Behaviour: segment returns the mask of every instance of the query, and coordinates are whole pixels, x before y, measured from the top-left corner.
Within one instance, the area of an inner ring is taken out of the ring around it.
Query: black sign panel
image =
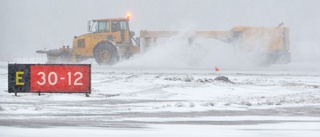
[[[9,93],[24,92],[30,92],[30,65],[28,64],[8,64],[8,91]]]

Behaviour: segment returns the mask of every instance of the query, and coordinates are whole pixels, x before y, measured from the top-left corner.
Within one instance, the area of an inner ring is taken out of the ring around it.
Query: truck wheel
[[[99,65],[112,65],[118,62],[119,60],[119,58],[116,48],[111,45],[107,44],[109,43],[105,43],[103,44],[102,44],[98,46],[94,49],[94,57],[96,61]]]

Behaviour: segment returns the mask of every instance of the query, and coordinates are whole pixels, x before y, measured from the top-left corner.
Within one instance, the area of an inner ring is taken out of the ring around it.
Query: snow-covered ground
[[[174,69],[130,68],[121,66],[115,67],[104,67],[93,64],[92,73],[92,92],[89,98],[82,94],[40,94],[18,94],[17,97],[7,92],[8,72],[6,63],[1,63],[0,68],[0,136],[112,136],[318,136],[320,132],[320,72],[306,67],[306,71],[299,71],[292,69],[285,69],[281,66],[274,66],[268,69],[246,70],[221,70],[216,74],[213,69]],[[230,82],[215,80],[216,76],[225,76],[229,78]],[[291,64],[294,68],[302,64]],[[308,67],[313,69],[312,65],[303,64]]]

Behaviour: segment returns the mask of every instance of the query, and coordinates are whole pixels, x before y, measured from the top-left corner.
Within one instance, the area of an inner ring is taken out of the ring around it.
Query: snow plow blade
[[[76,60],[73,54],[72,53],[71,49],[63,48],[62,49],[46,50],[37,50],[36,53],[43,54],[47,54],[47,62],[45,63],[49,64],[53,64],[70,63],[76,63]]]

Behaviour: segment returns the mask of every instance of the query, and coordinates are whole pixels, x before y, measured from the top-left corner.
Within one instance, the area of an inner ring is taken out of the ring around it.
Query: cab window
[[[127,30],[127,22],[125,21],[120,21],[120,29],[123,30]]]
[[[99,24],[97,25],[96,26],[96,32],[109,32],[110,30],[110,22],[108,21],[102,21],[97,23]]]
[[[120,31],[120,25],[119,21],[112,21],[112,32],[115,32]]]
[[[125,21],[112,21],[112,32],[116,32],[122,30],[120,31],[124,31],[128,29],[127,24],[127,22]]]

